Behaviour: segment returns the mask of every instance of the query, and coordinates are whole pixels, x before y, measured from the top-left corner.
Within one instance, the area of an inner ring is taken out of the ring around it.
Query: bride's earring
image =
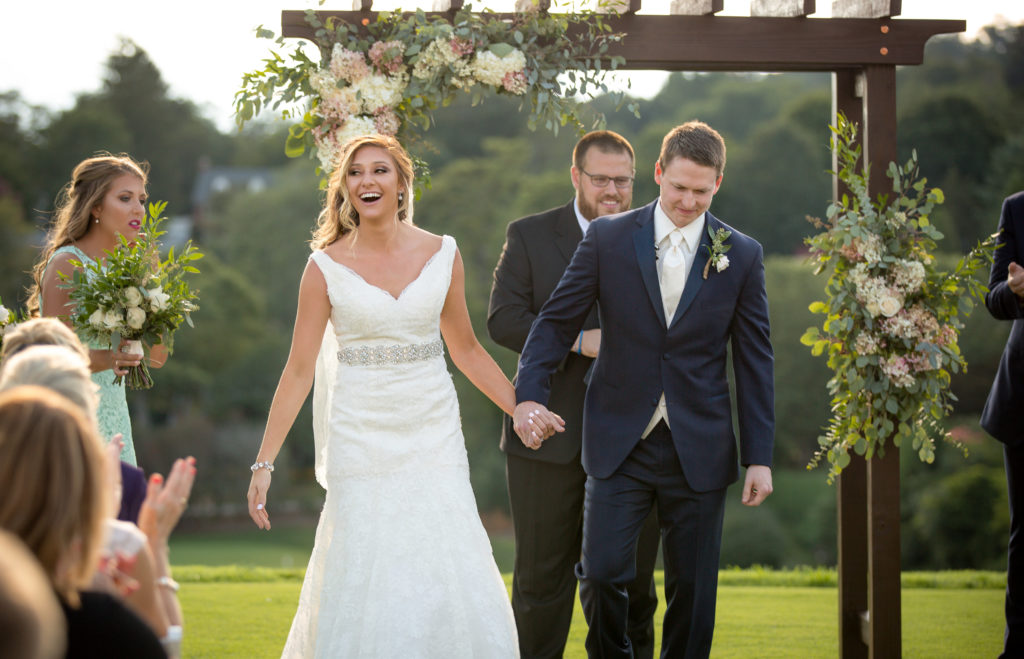
[[[398,201],[400,204],[404,202],[404,194],[403,192],[399,192],[398,195]]]

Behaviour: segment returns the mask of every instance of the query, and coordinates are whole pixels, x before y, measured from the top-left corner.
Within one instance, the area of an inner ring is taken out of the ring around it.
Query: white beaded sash
[[[371,346],[345,347],[336,352],[339,362],[352,366],[375,366],[392,365],[426,360],[444,355],[442,338],[430,342],[418,344],[399,344]]]

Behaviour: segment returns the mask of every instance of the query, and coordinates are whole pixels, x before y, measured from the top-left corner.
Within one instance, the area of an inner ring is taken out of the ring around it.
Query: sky
[[[50,0],[40,3],[23,0],[5,0],[0,7],[0,91],[17,90],[25,101],[55,111],[72,107],[77,94],[99,90],[107,57],[118,48],[120,36],[130,38],[148,53],[169,86],[171,96],[191,100],[224,131],[233,126],[232,100],[244,72],[259,68],[274,42],[255,37],[255,28],[260,25],[279,33],[281,9],[319,8],[318,0],[176,0],[168,4],[147,0]],[[1024,3],[1019,0],[903,0],[901,18],[966,19],[968,39],[986,26],[1003,20],[1015,24],[1024,23]],[[632,94],[649,97],[658,92],[666,74],[659,72],[632,72]],[[430,7],[430,1],[375,0],[375,9]],[[750,0],[725,0],[722,15],[749,15]],[[642,13],[667,13],[669,0],[645,0]],[[510,12],[513,0],[490,0],[472,5]],[[828,18],[831,13],[831,0],[818,0],[816,17]],[[324,9],[350,9],[346,0],[327,1]]]

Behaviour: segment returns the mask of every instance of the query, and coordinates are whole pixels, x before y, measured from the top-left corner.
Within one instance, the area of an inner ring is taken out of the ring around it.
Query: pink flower
[[[529,87],[526,75],[521,71],[510,71],[503,76],[502,81],[502,85],[505,90],[513,94],[522,95],[528,91]]]
[[[454,37],[449,41],[452,52],[461,57],[462,56],[469,55],[473,53],[475,49],[475,45],[472,40],[459,37]]]
[[[403,62],[402,58],[404,53],[405,47],[401,41],[388,41],[386,42],[377,42],[372,45],[368,52],[369,57],[371,61],[381,73],[394,73],[400,70],[403,66]]]
[[[374,115],[374,122],[376,129],[380,134],[389,135],[395,135],[401,126],[400,120],[392,108],[385,106],[378,108]]]

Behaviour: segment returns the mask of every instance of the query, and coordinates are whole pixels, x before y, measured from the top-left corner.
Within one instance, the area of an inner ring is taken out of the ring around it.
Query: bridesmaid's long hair
[[[39,297],[42,278],[50,258],[57,249],[83,237],[89,229],[92,210],[101,202],[115,179],[126,174],[133,174],[141,180],[144,187],[147,183],[148,164],[137,162],[126,154],[115,155],[103,153],[80,162],[74,169],[71,179],[58,195],[53,224],[49,231],[40,258],[32,270],[33,284],[29,290],[27,306],[31,315],[39,315]]]
[[[359,216],[348,196],[346,181],[347,173],[358,150],[367,146],[374,146],[386,150],[394,161],[398,176],[400,198],[398,205],[398,220],[412,225],[414,168],[411,158],[396,138],[385,135],[367,135],[354,138],[347,143],[344,149],[341,162],[332,175],[328,185],[326,203],[319,216],[311,244],[312,250],[323,249],[339,238],[356,230],[359,225]]]

